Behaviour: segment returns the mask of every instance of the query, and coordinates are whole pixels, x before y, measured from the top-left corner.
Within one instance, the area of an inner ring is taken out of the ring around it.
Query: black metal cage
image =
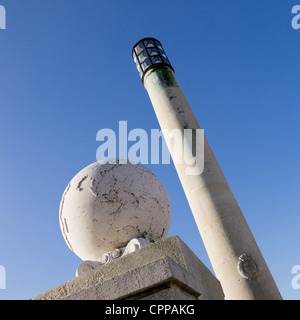
[[[142,80],[142,83],[145,74],[148,70],[155,67],[166,66],[170,67],[174,71],[173,67],[172,67],[168,58],[161,44],[157,39],[151,38],[143,38],[137,42],[134,46],[132,50],[132,56]]]

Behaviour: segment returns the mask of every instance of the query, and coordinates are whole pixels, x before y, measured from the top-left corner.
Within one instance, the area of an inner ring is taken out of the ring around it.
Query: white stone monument
[[[201,163],[196,162],[195,167],[200,174],[191,175],[187,174],[190,164],[173,161],[216,275],[216,278],[177,236],[167,237],[171,220],[171,210],[168,195],[160,180],[149,170],[138,164],[124,164],[124,159],[113,164],[105,163],[95,163],[88,166],[81,171],[71,180],[62,197],[59,216],[61,229],[65,240],[71,250],[83,260],[76,271],[77,277],[34,298],[35,299],[63,299],[70,300],[87,299],[106,300],[137,299],[176,300],[180,299],[197,300],[227,299],[236,300],[282,299],[280,293],[237,202],[215,157],[206,139],[204,139],[204,171]],[[149,95],[162,130],[168,131],[190,129],[196,131],[201,128],[175,77],[174,71],[159,41],[152,38],[144,38],[134,45],[132,54],[143,83]],[[184,133],[182,143],[192,159],[193,149],[197,149],[197,139],[192,143],[186,143]],[[170,141],[166,141],[172,157],[175,161],[174,148]]]
[[[70,249],[84,261],[77,270],[77,275],[95,267],[127,254],[143,246],[167,236],[171,221],[171,210],[169,198],[167,192],[159,178],[145,167],[139,164],[123,163],[117,159],[115,164],[111,164],[106,161],[93,163],[82,170],[74,177],[68,185],[62,197],[59,216],[61,230],[65,240]]]
[[[33,298],[33,300],[201,300],[222,300],[224,296],[220,283],[213,275],[180,239],[176,236],[167,237],[171,221],[171,208],[169,198],[165,189],[158,177],[142,165],[127,163],[117,160],[115,164],[103,163],[93,163],[82,170],[71,180],[62,196],[59,215],[61,230],[65,240],[70,249],[83,260],[76,271],[76,278],[47,291]]]

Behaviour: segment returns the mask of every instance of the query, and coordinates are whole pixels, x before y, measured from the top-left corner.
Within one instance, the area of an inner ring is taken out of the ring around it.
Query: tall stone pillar
[[[178,144],[172,144],[171,139],[166,139],[167,144],[183,188],[213,267],[214,271],[222,286],[226,299],[281,299],[281,295],[235,198],[205,137],[204,144],[204,169],[201,163],[196,162],[193,170],[198,169],[199,174],[187,174],[192,167],[183,161],[179,164],[176,160],[175,150]],[[197,140],[194,146],[186,141],[184,134],[184,129],[201,129],[197,120],[175,77],[174,71],[164,51],[160,42],[152,38],[144,38],[135,44],[132,54],[143,82],[144,86],[148,93],[162,130],[169,132],[180,129],[182,133],[182,144],[185,149],[189,149],[190,154],[197,149]]]

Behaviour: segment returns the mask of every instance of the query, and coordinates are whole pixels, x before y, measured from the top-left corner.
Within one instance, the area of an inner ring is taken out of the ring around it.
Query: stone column
[[[221,283],[226,299],[281,299],[280,293],[245,219],[220,167],[205,137],[204,148],[204,169],[201,174],[193,175],[187,174],[187,169],[191,167],[185,163],[179,164],[175,162],[174,146],[168,138],[166,141],[182,185],[216,275]],[[175,129],[180,129],[184,138],[183,129],[201,129],[195,116],[177,81],[172,67],[168,65],[168,59],[165,63],[152,65],[142,73],[143,84],[149,95],[162,130],[171,131]],[[153,39],[159,49],[160,53],[164,54],[158,41]],[[183,141],[184,147],[190,145]],[[200,173],[203,168],[199,168]]]

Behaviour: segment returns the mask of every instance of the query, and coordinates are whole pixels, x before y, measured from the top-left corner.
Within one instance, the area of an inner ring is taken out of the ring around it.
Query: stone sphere
[[[167,192],[159,178],[148,169],[140,164],[123,163],[117,160],[116,164],[100,162],[93,163],[82,170],[73,178],[65,190],[61,200],[59,217],[61,230],[64,238],[70,249],[83,260],[99,260],[102,255],[116,248],[124,247],[133,238],[147,238],[151,241],[155,241],[167,236],[171,221],[171,211],[169,199]]]

